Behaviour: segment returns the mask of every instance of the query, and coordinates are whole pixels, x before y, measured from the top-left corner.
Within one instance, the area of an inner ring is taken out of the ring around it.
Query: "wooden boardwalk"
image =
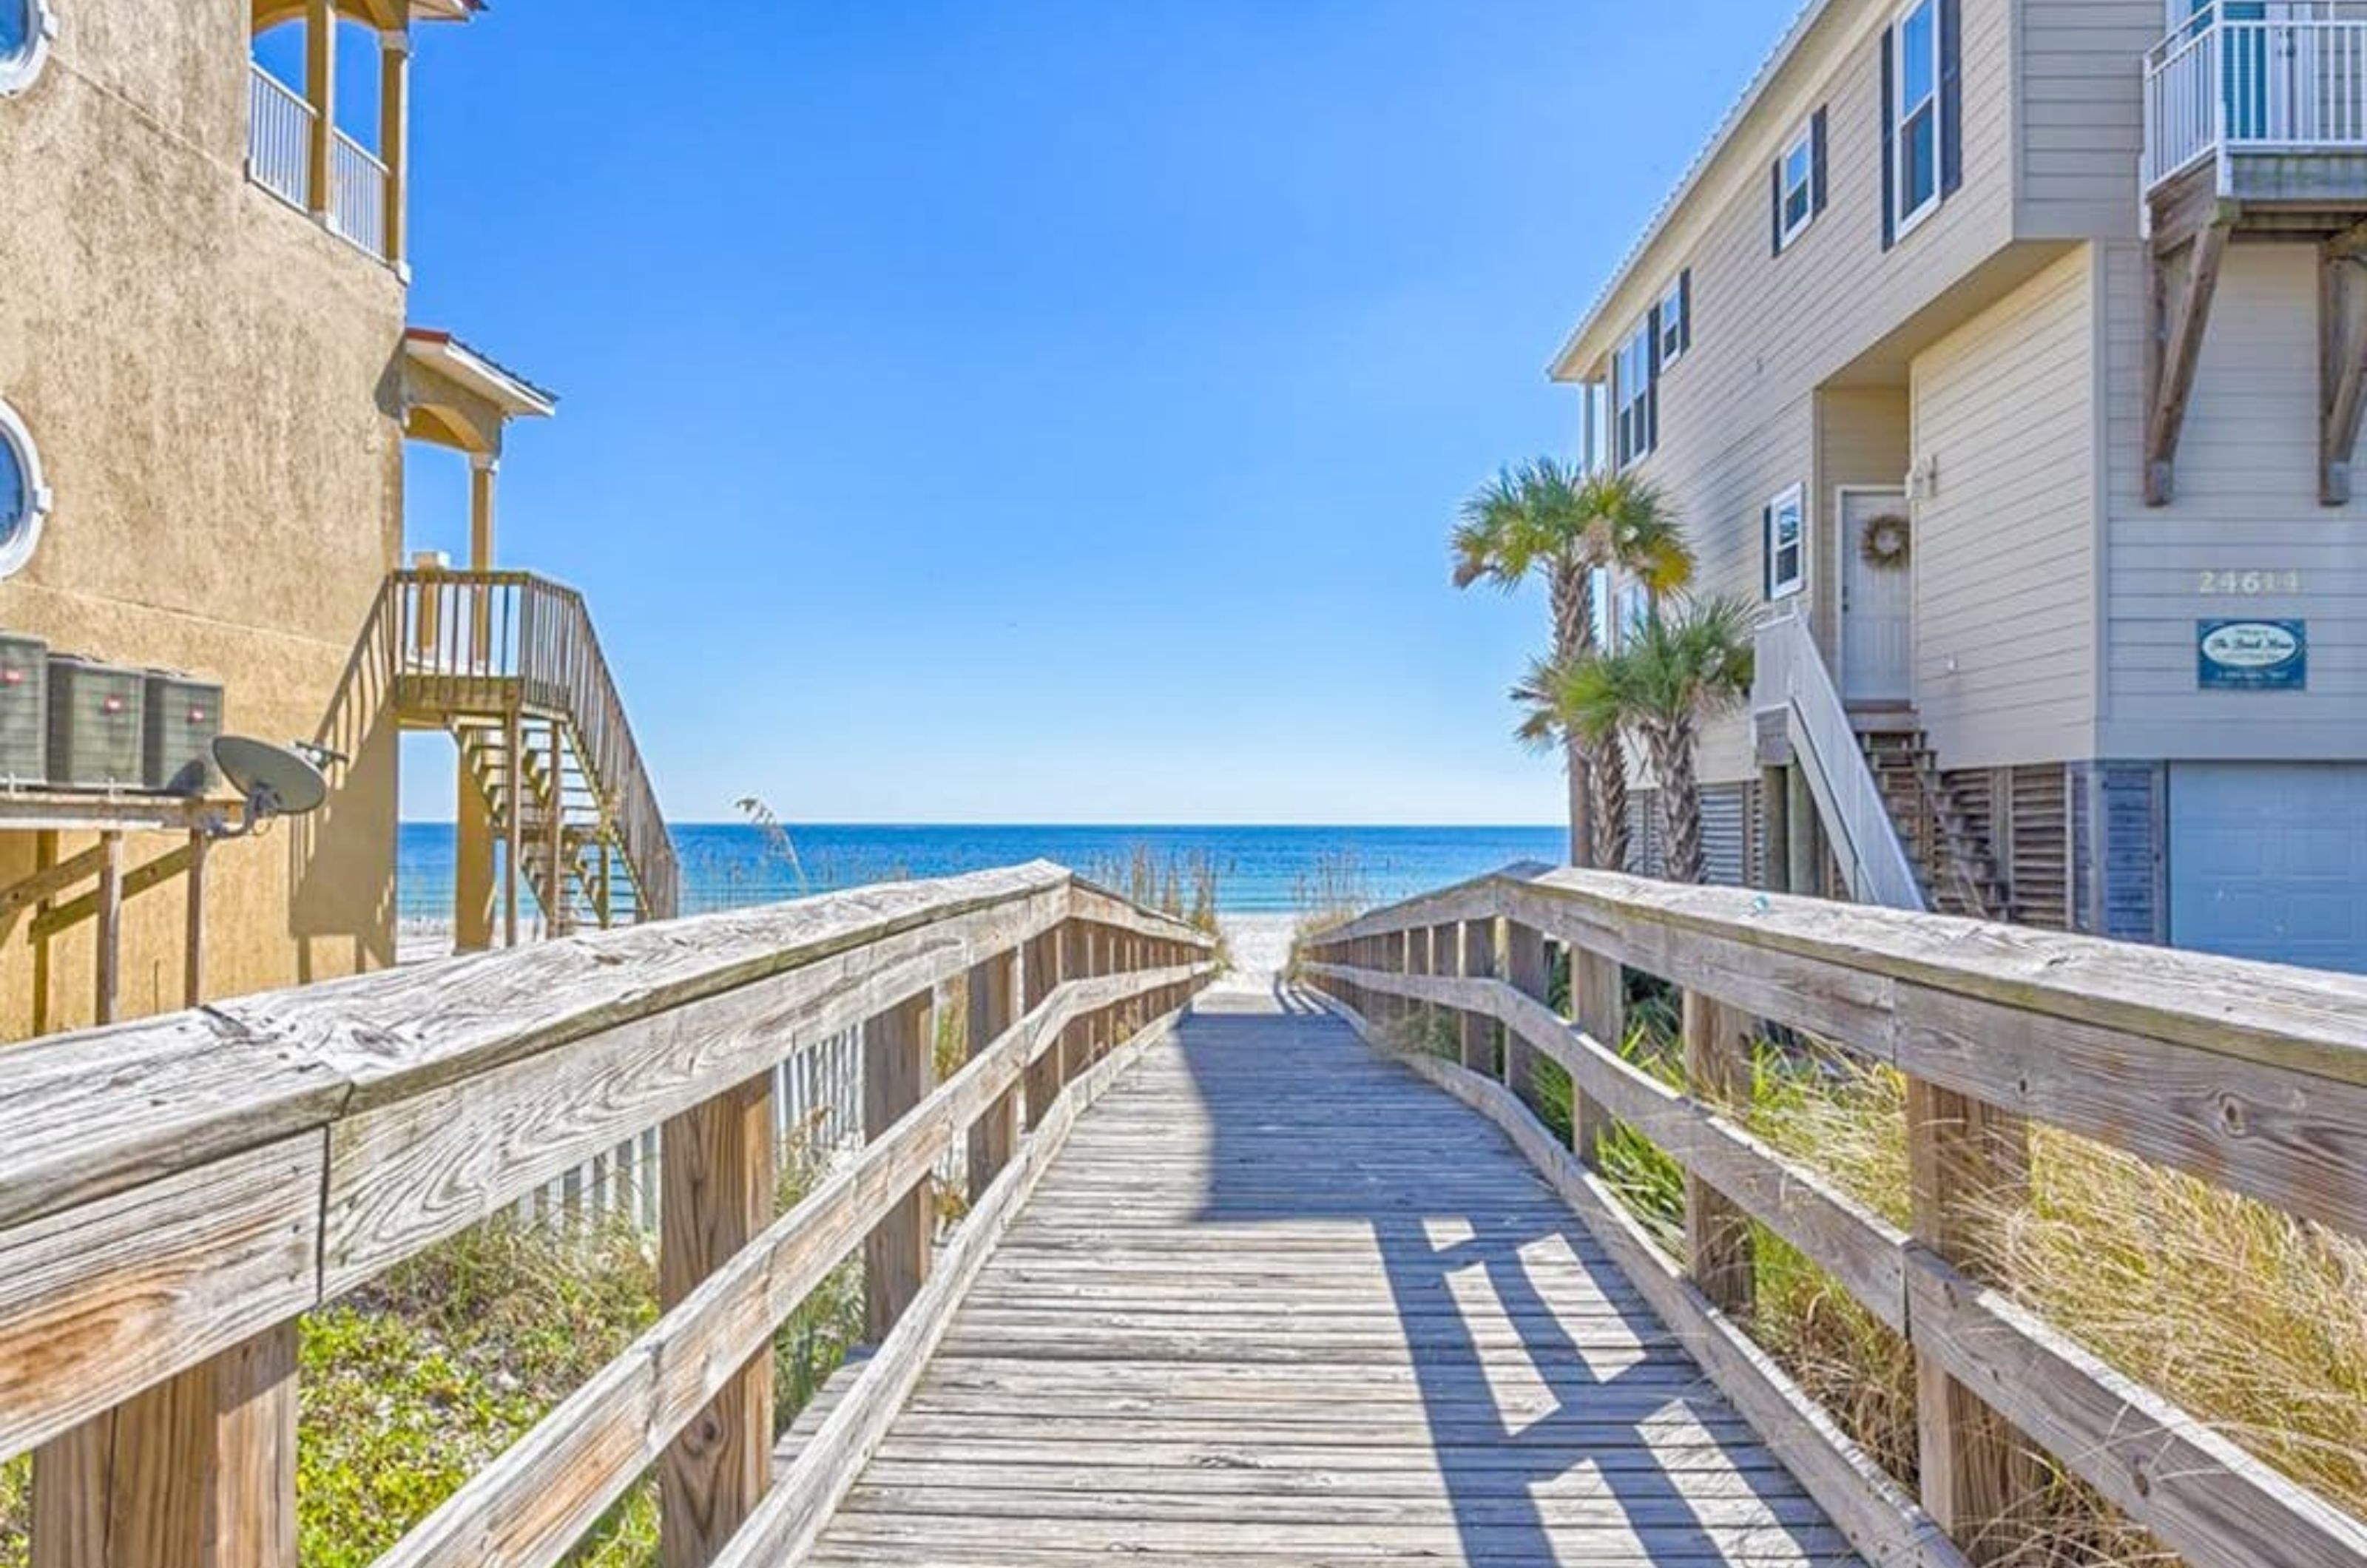
[[[1376,1057],[1341,1023],[1292,995],[1216,991],[1084,1119],[980,1274],[917,1389],[818,1544],[814,1563],[980,1568],[1120,1561],[1141,1567],[1389,1560],[1618,1565],[1856,1563],[1846,1541],[1659,1324],[1562,1203],[1487,1121],[1409,1072]]]

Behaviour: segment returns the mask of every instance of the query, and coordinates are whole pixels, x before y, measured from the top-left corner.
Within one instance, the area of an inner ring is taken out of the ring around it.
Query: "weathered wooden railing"
[[[1405,1059],[1504,1126],[1553,1180],[1670,1326],[1861,1549],[1878,1563],[1982,1562],[2012,1544],[2010,1515],[2030,1502],[2034,1444],[2197,1568],[2356,1568],[2367,1560],[2367,1526],[2271,1468],[2155,1391],[2139,1386],[1978,1278],[1991,1231],[2027,1181],[2027,1125],[2044,1121],[2353,1235],[2367,1235],[2367,981],[1866,907],[1523,866],[1376,912],[1324,934],[1299,953],[1305,975],[1383,1043],[1401,1045],[1409,1020],[1459,1020],[1460,1066],[1419,1052]],[[1794,1245],[1914,1349],[1921,1506],[1917,1506],[1743,1332],[1754,1283],[1750,1219]],[[1741,1129],[1727,1110],[1750,1081],[1750,1041],[1761,1019],[1806,1032],[1905,1076],[1913,1222],[1905,1233]],[[1639,1131],[1685,1170],[1685,1259],[1672,1265],[1589,1166],[1611,1120]],[[1685,1092],[1675,1091],[1620,1057],[1625,965],[1682,987]],[[1573,1148],[1561,1148],[1525,1103],[1538,1055],[1569,1075]],[[1568,951],[1574,1022],[1546,1007],[1550,946]]]
[[[353,979],[0,1050],[0,1459],[34,1450],[33,1563],[278,1568],[295,1563],[296,1328],[300,1314],[501,1210],[553,1176],[652,1125],[661,1128],[661,1319],[380,1560],[387,1564],[554,1564],[650,1467],[657,1467],[666,1562],[768,1562],[828,1514],[910,1386],[956,1299],[1083,1104],[1212,973],[1210,942],[1198,932],[1040,864],[625,930]],[[770,1339],[803,1298],[860,1247],[868,1328],[880,1349],[794,1463],[774,1477]],[[864,1031],[866,1145],[786,1215],[774,1216],[772,1068],[808,1042],[858,1025]],[[966,1137],[974,1204],[934,1258],[927,1179],[938,1157]],[[932,998],[966,986],[968,1061],[932,1089]]]

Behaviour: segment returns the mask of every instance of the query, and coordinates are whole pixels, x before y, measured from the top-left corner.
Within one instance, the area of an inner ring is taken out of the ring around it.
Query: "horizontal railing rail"
[[[2146,62],[2144,181],[2148,191],[2221,152],[2367,151],[2367,6],[2355,0],[2289,0],[2273,6],[2217,4],[2203,8],[2149,51]]]
[[[1908,912],[1521,866],[1363,917],[1309,940],[1297,955],[1308,980],[1387,1045],[1423,1015],[1459,1021],[1460,1066],[1418,1053],[1409,1062],[1503,1124],[1576,1207],[1612,1255],[1871,1561],[1962,1562],[1958,1547],[1995,1550],[2024,1460],[2004,1420],[2195,1568],[2367,1562],[2367,1526],[2262,1461],[2159,1393],[2125,1377],[1983,1278],[1983,1254],[2027,1176],[2026,1127],[2045,1122],[2356,1237],[2367,1235],[2367,980]],[[1749,1220],[1791,1243],[1910,1346],[1917,1359],[1923,1507],[1908,1497],[1745,1334],[1753,1289]],[[1904,1076],[1914,1222],[1902,1230],[1737,1125],[1731,1109],[1750,1081],[1757,1020],[1801,1031]],[[1614,1121],[1651,1141],[1685,1172],[1685,1258],[1672,1266],[1591,1168],[1597,1143]],[[1685,1089],[1672,1089],[1622,1057],[1624,968],[1642,970],[1682,987]],[[1559,1147],[1526,1104],[1539,1057],[1557,1064],[1571,1082],[1571,1146]],[[1567,953],[1571,1019],[1546,1007],[1550,948]]]
[[[39,1534],[82,1518],[153,1518],[159,1539],[293,1528],[296,1318],[508,1207],[594,1154],[658,1128],[663,1316],[629,1348],[402,1539],[387,1563],[554,1563],[655,1463],[671,1561],[712,1560],[735,1533],[782,1540],[850,1482],[865,1412],[892,1410],[961,1284],[1116,1055],[1203,986],[1215,969],[1210,938],[1042,863],[625,930],[339,981],[0,1051],[0,1460],[33,1450],[37,1562],[62,1547]],[[848,1440],[769,1485],[771,1336],[807,1293],[860,1247],[869,1332],[882,1347],[838,1420]],[[787,1215],[771,1213],[772,1087],[777,1064],[849,1027],[863,1031],[866,1145]],[[966,1144],[972,1205],[932,1273],[929,1175],[957,1141]],[[930,1089],[933,1000],[955,986],[966,993],[967,1063]],[[247,1512],[225,1520],[208,1510],[209,1487],[234,1474]],[[190,1404],[240,1412],[190,1436]]]

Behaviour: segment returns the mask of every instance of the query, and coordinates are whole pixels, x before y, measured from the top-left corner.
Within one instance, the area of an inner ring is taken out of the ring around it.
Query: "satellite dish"
[[[232,837],[251,833],[262,821],[276,816],[301,816],[318,809],[327,799],[328,784],[320,766],[298,750],[247,737],[225,735],[215,739],[211,747],[216,765],[244,802],[244,819],[238,828],[219,829],[219,836]]]

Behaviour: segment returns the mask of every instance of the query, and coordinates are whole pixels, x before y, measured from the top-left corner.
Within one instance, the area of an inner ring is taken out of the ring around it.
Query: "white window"
[[[1624,468],[1648,456],[1655,445],[1655,337],[1649,318],[1637,328],[1614,356],[1615,436],[1617,463]]]
[[[48,0],[0,0],[0,97],[15,94],[29,86],[40,71],[57,26]]]
[[[1771,601],[1787,598],[1800,592],[1805,586],[1806,549],[1803,487],[1795,485],[1773,498],[1763,510],[1765,595]]]
[[[43,487],[38,456],[27,426],[5,402],[0,402],[0,577],[13,575],[29,560],[51,502],[50,492]]]
[[[1817,213],[1815,198],[1818,147],[1813,123],[1802,127],[1797,137],[1784,151],[1779,165],[1778,187],[1777,249],[1787,248],[1811,223]]]
[[[1942,197],[1942,118],[1941,110],[1942,44],[1938,0],[1917,0],[1899,13],[1894,29],[1896,61],[1891,127],[1895,146],[1893,167],[1896,232],[1902,236],[1937,207]]]
[[[1690,345],[1689,305],[1690,299],[1689,275],[1682,275],[1670,286],[1659,305],[1657,314],[1659,353],[1659,368],[1663,371],[1679,360]]]

